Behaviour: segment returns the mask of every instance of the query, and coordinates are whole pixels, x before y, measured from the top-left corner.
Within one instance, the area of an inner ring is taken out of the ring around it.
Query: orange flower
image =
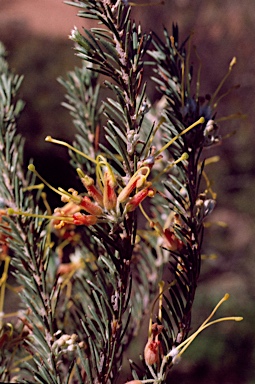
[[[155,190],[151,187],[151,183],[148,183],[147,187],[136,193],[127,203],[125,208],[125,212],[131,212],[135,210],[139,205],[147,196],[152,197],[155,195]]]
[[[145,166],[139,169],[130,179],[128,183],[119,194],[118,197],[118,202],[121,203],[125,202],[129,197],[135,188],[139,188],[144,187],[146,183],[147,177],[150,171],[149,167]]]
[[[93,215],[85,215],[79,212],[78,212],[74,214],[73,215],[73,223],[76,225],[84,225],[88,226],[91,225],[95,225],[97,222],[97,217]]]
[[[56,217],[53,221],[54,228],[59,229],[63,228],[66,225],[87,225],[85,226],[94,225],[97,221],[96,214],[102,214],[102,209],[91,202],[89,198],[83,198],[80,205],[77,204],[71,201],[64,205],[63,207],[55,209],[53,218]],[[80,211],[82,208],[86,209],[90,213],[94,212],[94,215],[86,215],[81,213]]]
[[[118,222],[126,214],[135,210],[139,205],[147,196],[152,197],[155,193],[154,189],[151,187],[152,183],[147,182],[147,178],[150,173],[150,167],[146,165],[141,166],[130,179],[128,183],[121,191],[118,196],[116,192],[117,182],[115,174],[111,166],[103,156],[99,155],[96,160],[89,159],[96,163],[96,174],[97,186],[95,186],[94,180],[90,177],[84,174],[80,168],[77,168],[77,172],[89,196],[82,196],[75,189],[71,188],[66,191],[60,187],[56,189],[40,176],[32,163],[27,168],[41,179],[45,185],[61,196],[61,201],[67,203],[61,208],[56,208],[53,215],[44,215],[32,214],[11,209],[9,214],[15,214],[52,220],[54,228],[60,230],[64,227],[69,226],[72,230],[74,225],[83,225],[87,226],[94,225],[99,222]],[[136,189],[135,195],[130,197],[131,193]],[[121,210],[120,204],[126,205]],[[85,211],[90,214],[85,214],[80,211]],[[47,141],[54,141],[51,137]]]
[[[80,211],[81,208],[76,204],[74,202],[70,201],[62,207],[60,208],[56,208],[52,217],[53,219],[52,223],[55,229],[61,229],[66,223],[69,224],[74,224],[72,218],[73,214]]]

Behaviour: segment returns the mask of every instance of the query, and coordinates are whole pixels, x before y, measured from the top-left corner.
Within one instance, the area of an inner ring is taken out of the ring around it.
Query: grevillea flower
[[[152,188],[150,183],[148,186],[144,188],[140,191],[135,194],[127,203],[125,208],[125,212],[131,212],[135,210],[142,202],[147,196],[152,197],[155,195],[155,189]]]
[[[77,171],[83,184],[87,191],[90,197],[91,197],[101,206],[103,206],[103,196],[101,192],[95,187],[93,178],[83,174],[81,170],[78,167]]]
[[[161,245],[162,245],[169,250],[174,252],[175,251],[179,251],[183,248],[183,244],[181,240],[177,237],[173,228],[175,223],[179,222],[179,219],[175,217],[172,223],[168,223],[168,220],[165,224],[163,228],[159,222],[150,221],[150,225],[157,233],[163,241],[161,241]],[[180,222],[179,225],[183,225]]]
[[[61,229],[67,222],[63,219],[66,217],[72,217],[75,213],[80,211],[80,207],[76,204],[73,202],[71,201],[67,203],[62,207],[60,208],[56,208],[54,212],[54,218],[52,222],[54,227],[57,229]],[[72,224],[72,222],[68,221],[68,224]]]
[[[28,169],[37,175],[43,182],[47,186],[61,196],[61,200],[67,204],[64,207],[55,209],[54,215],[40,215],[11,210],[10,208],[9,214],[18,214],[26,216],[47,218],[53,220],[53,224],[56,229],[60,229],[67,225],[71,226],[82,225],[88,226],[103,222],[113,223],[120,222],[125,215],[133,211],[138,207],[142,209],[141,204],[147,197],[152,197],[156,194],[153,185],[162,173],[166,173],[172,166],[180,161],[186,160],[188,156],[186,153],[163,170],[150,182],[146,181],[154,164],[154,163],[162,158],[161,153],[165,150],[175,141],[181,136],[185,134],[196,126],[204,122],[204,118],[200,118],[199,120],[184,130],[173,138],[158,151],[151,152],[151,156],[141,162],[138,162],[138,169],[130,178],[122,189],[111,166],[103,156],[99,155],[94,159],[66,142],[54,139],[50,136],[46,136],[46,141],[64,146],[80,155],[95,165],[96,181],[88,175],[85,175],[80,168],[77,168],[77,172],[89,196],[81,195],[72,188],[66,191],[61,188],[56,189],[38,174],[33,164],[29,165]],[[178,241],[174,240],[174,235],[168,231],[165,231],[164,235],[172,247],[179,247]],[[75,27],[72,33],[72,38],[77,35],[77,30]],[[156,128],[155,133],[165,119],[162,117],[161,121]],[[151,139],[149,144],[151,148]]]
[[[43,182],[47,186],[61,196],[61,200],[67,204],[64,207],[55,209],[54,215],[40,215],[11,210],[9,210],[9,214],[18,214],[33,217],[38,217],[47,218],[53,221],[55,228],[60,229],[64,226],[69,225],[83,225],[88,226],[103,222],[113,223],[120,222],[125,215],[133,211],[138,207],[142,208],[140,204],[148,197],[153,197],[156,192],[153,185],[163,173],[168,172],[171,167],[179,162],[187,159],[188,155],[185,153],[178,159],[168,166],[155,177],[152,182],[148,182],[147,179],[155,162],[162,158],[161,153],[180,137],[195,127],[195,126],[204,122],[204,118],[200,118],[199,120],[184,130],[173,138],[159,150],[138,164],[138,169],[129,179],[126,186],[121,188],[112,167],[102,155],[98,155],[96,159],[94,159],[67,143],[59,140],[54,139],[50,136],[46,136],[46,141],[62,145],[72,150],[82,156],[95,165],[96,183],[92,177],[84,174],[80,168],[77,168],[77,172],[89,196],[80,195],[77,191],[72,188],[67,191],[61,188],[56,189],[38,174],[33,164],[28,165],[28,169],[37,175]],[[175,248],[180,246],[174,234],[166,230],[163,235],[171,247]],[[73,34],[77,33],[75,28]]]
[[[89,197],[85,196],[83,196],[81,201],[80,204],[81,207],[86,211],[92,215],[102,215],[103,213],[103,209],[99,206],[92,202]]]
[[[147,178],[150,172],[150,168],[148,166],[144,166],[140,168],[139,168],[137,172],[132,176],[127,184],[122,190],[119,194],[117,199],[119,203],[122,203],[128,200],[129,197],[134,190],[135,189],[140,189],[146,186],[148,186]]]
[[[144,349],[144,358],[147,365],[152,365],[160,361],[159,360],[159,359],[162,354],[162,348],[160,340],[158,338],[159,334],[163,331],[163,326],[159,325],[156,323],[154,323],[151,328],[151,335],[148,340]]]
[[[163,238],[166,244],[165,244],[168,249],[172,251],[175,251],[180,250],[183,248],[183,244],[176,236],[174,232],[171,228],[167,228],[163,230]]]
[[[94,225],[96,224],[98,219],[97,218],[95,215],[86,215],[79,212],[78,212],[73,215],[73,221],[75,225],[86,225],[84,226]]]
[[[64,227],[70,227],[80,225],[90,226],[102,222],[111,222],[113,223],[120,222],[124,215],[135,210],[146,197],[151,197],[155,195],[155,190],[152,186],[152,183],[147,181],[150,171],[150,166],[141,166],[128,181],[127,185],[122,188],[118,185],[117,178],[112,168],[105,158],[101,155],[97,157],[96,168],[96,182],[89,176],[84,174],[80,168],[77,168],[77,172],[88,195],[83,195],[71,187],[67,192],[61,188],[56,189],[40,176],[32,164],[29,165],[29,170],[35,173],[48,187],[61,196],[61,201],[65,203],[63,207],[56,208],[53,215],[40,215],[22,212],[15,212],[13,209],[9,210],[9,214],[19,214],[32,217],[39,217],[51,219],[55,229],[60,230]]]

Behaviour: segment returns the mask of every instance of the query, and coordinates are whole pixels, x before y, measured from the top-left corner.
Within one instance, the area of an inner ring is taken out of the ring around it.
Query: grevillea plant
[[[235,58],[230,62],[229,71],[211,97],[201,97],[199,88],[200,68],[194,80],[190,57],[191,46],[188,40],[180,45],[177,25],[169,32],[165,29],[163,40],[154,32],[143,34],[141,26],[130,18],[131,6],[126,0],[75,0],[66,2],[79,8],[78,16],[96,21],[95,27],[88,30],[73,29],[70,36],[82,65],[59,80],[66,90],[66,101],[62,104],[70,111],[77,133],[72,145],[50,136],[45,139],[51,145],[64,145],[70,154],[71,164],[77,171],[77,180],[69,180],[69,190],[48,184],[46,171],[40,175],[36,169],[36,162],[29,164],[27,172],[23,166],[23,140],[16,130],[17,119],[24,105],[16,96],[23,78],[9,71],[3,46],[0,53],[0,131],[1,261],[3,271],[0,283],[0,381],[5,382],[57,384],[86,383],[95,384],[124,383],[122,372],[123,353],[138,333],[142,323],[148,321],[148,335],[142,346],[139,342],[136,356],[130,356],[130,383],[165,383],[172,367],[179,361],[182,354],[199,333],[212,324],[226,320],[240,321],[240,317],[213,318],[218,307],[228,298],[227,293],[199,328],[191,333],[191,314],[201,268],[201,253],[205,220],[215,207],[216,197],[206,172],[206,165],[216,158],[207,158],[204,149],[218,143],[221,139],[215,115],[221,87],[235,65]],[[20,307],[17,313],[4,313],[5,288],[17,291],[20,297]],[[161,97],[153,106],[147,95],[144,73],[150,73],[149,80]],[[59,206],[53,210],[46,199],[49,187],[59,195]],[[6,283],[10,263],[16,283],[14,288]]]

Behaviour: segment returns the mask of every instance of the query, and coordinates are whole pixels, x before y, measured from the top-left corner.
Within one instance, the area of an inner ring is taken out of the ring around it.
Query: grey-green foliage
[[[15,371],[10,361],[15,365],[19,359],[23,359],[27,354],[16,353],[16,348],[25,349],[33,356],[31,364],[27,364],[27,368],[33,376],[35,371],[39,382],[61,383],[57,369],[57,359],[51,351],[51,346],[53,342],[54,324],[53,326],[55,312],[53,296],[58,294],[55,286],[54,291],[47,281],[47,274],[49,259],[49,249],[44,222],[30,217],[20,216],[11,218],[6,211],[2,215],[2,232],[7,238],[8,245],[10,249],[12,262],[17,283],[23,286],[21,296],[23,313],[22,318],[23,326],[19,324],[15,330],[8,335],[8,340],[2,345],[2,363],[4,367],[5,357],[7,361],[1,379],[11,379]],[[16,120],[23,107],[22,101],[16,99],[17,92],[21,83],[22,78],[12,73],[9,69],[4,57],[4,48],[1,46],[1,99],[0,103],[1,117],[1,154],[0,158],[1,164],[1,201],[4,208],[10,208],[16,212],[22,210],[32,214],[40,213],[37,205],[39,195],[30,190],[36,178],[31,174],[25,175],[22,168],[23,156],[23,141],[16,131]],[[18,367],[22,370],[23,363]],[[5,331],[2,327],[2,337]]]
[[[81,381],[84,375],[83,368],[92,374],[87,377],[88,382],[94,382],[96,376],[100,382],[113,380],[120,364],[123,347],[131,337],[133,332],[137,327],[136,321],[130,321],[130,301],[131,279],[129,271],[135,233],[135,223],[131,217],[125,225],[128,232],[126,240],[115,234],[110,236],[108,227],[102,226],[93,231],[96,238],[100,238],[101,242],[93,241],[93,234],[84,231],[83,236],[87,241],[78,247],[85,260],[88,252],[98,255],[96,275],[89,264],[72,283],[72,290],[77,293],[66,301],[64,287],[61,291],[61,282],[50,278],[52,274],[48,267],[56,268],[50,259],[56,257],[51,250],[48,238],[49,228],[46,221],[25,216],[13,216],[5,215],[2,231],[7,235],[13,255],[12,260],[17,280],[23,287],[21,297],[24,314],[21,320],[28,326],[29,332],[21,330],[24,337],[21,341],[26,347],[26,352],[32,357],[25,363],[20,365],[20,381],[24,377],[32,377],[33,381],[52,383],[63,382],[74,369]],[[23,150],[21,138],[16,131],[16,120],[18,108],[15,103],[15,94],[18,89],[19,76],[15,76],[9,71],[6,61],[3,61],[3,82],[2,91],[9,97],[3,98],[2,115],[3,127],[1,133],[6,135],[2,138],[2,174],[3,180],[1,190],[4,208],[11,208],[16,214],[20,211],[33,214],[41,213],[37,206],[41,192],[33,192],[34,177],[29,173],[25,176],[21,167]],[[84,83],[84,77],[91,79],[91,70],[75,70],[79,80],[70,93],[71,82],[75,80],[74,73],[69,75],[69,83],[66,83],[69,91],[68,102],[75,105],[72,110],[80,134],[76,141],[84,153],[90,152],[91,157],[93,149],[88,147],[88,135],[93,133],[96,120],[94,113],[97,104],[93,101],[89,109],[88,100],[90,96],[96,101],[93,82]],[[75,331],[85,344],[86,354],[77,343],[75,352],[65,353],[64,365],[62,359],[62,352],[56,347],[59,336],[58,331],[71,333]],[[136,294],[133,315],[144,312],[143,304],[140,298],[143,292]],[[84,119],[87,109],[88,120],[92,123],[86,125]],[[11,371],[2,373],[7,377],[12,377]],[[80,360],[80,368],[71,361]],[[146,279],[141,273],[141,279],[145,283]],[[85,100],[76,101],[82,95]],[[76,156],[76,164],[82,165]],[[70,370],[66,362],[70,360]],[[75,327],[69,326],[72,321]],[[17,105],[23,105],[19,101]]]
[[[21,299],[23,309],[20,345],[22,345],[26,362],[20,362],[18,376],[20,382],[53,383],[108,383],[121,382],[120,372],[124,351],[138,331],[146,313],[150,313],[152,304],[162,300],[162,314],[154,315],[154,320],[164,326],[161,339],[162,353],[167,354],[172,347],[189,336],[192,308],[200,270],[204,219],[215,206],[208,190],[203,194],[201,183],[204,164],[199,162],[203,148],[218,140],[216,126],[212,124],[214,113],[209,101],[202,101],[191,89],[192,73],[184,44],[179,44],[178,28],[174,25],[172,38],[166,30],[162,41],[154,34],[144,34],[140,25],[130,20],[130,8],[126,1],[86,0],[66,2],[79,8],[79,16],[95,20],[101,25],[83,32],[73,29],[71,36],[83,65],[60,80],[67,93],[64,105],[70,111],[77,133],[73,146],[76,150],[70,152],[72,165],[99,182],[100,175],[97,166],[104,155],[103,165],[116,176],[116,190],[122,190],[131,178],[142,167],[148,171],[157,194],[144,205],[150,223],[146,223],[138,209],[127,211],[124,203],[120,204],[117,211],[103,211],[94,225],[57,229],[43,217],[38,205],[45,198],[35,184],[35,177],[29,172],[24,174],[22,169],[23,141],[16,131],[16,119],[24,104],[15,98],[22,78],[11,73],[5,60],[3,47],[1,53],[0,113],[1,135],[1,173],[0,193],[3,207],[13,209],[5,212],[2,222],[4,241],[10,248],[15,277],[22,286]],[[150,55],[150,67],[154,72],[152,79],[162,96],[164,107],[156,106],[152,117],[144,79],[145,53]],[[66,237],[79,261],[70,274],[59,276],[58,269]],[[7,361],[10,355],[7,343],[4,347],[1,376],[3,380],[13,378],[12,367]],[[165,290],[158,297],[158,284],[167,269],[171,272],[165,283]],[[162,383],[173,364],[170,358],[160,378]],[[153,369],[144,364],[143,378],[151,379]],[[183,131],[198,120],[199,124],[190,131]],[[172,141],[172,146],[167,146],[162,157],[161,148]],[[17,361],[20,355],[12,353],[12,361]],[[100,75],[106,77],[102,85]],[[208,136],[208,123],[212,128]],[[133,368],[134,379],[138,375]],[[104,98],[105,87],[108,93]],[[188,155],[179,160],[184,153]]]
[[[66,79],[60,78],[59,81],[65,88],[67,93],[66,96],[66,101],[61,104],[68,109],[73,119],[73,122],[77,130],[76,141],[76,147],[91,157],[95,157],[96,148],[94,147],[97,137],[100,133],[99,130],[101,117],[103,108],[99,106],[99,100],[98,100],[100,88],[98,81],[98,74],[92,70],[88,70],[86,66],[87,63],[83,63],[82,68],[75,68],[74,72],[69,72]],[[75,158],[75,164],[85,168],[89,171],[91,171],[90,163],[85,161],[84,158],[71,151],[70,155]]]

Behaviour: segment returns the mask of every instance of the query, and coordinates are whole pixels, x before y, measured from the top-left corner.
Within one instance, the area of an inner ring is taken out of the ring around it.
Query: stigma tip
[[[35,166],[33,164],[29,164],[28,166],[28,170],[32,171],[30,172],[35,172]]]
[[[230,63],[229,68],[231,70],[233,66],[237,63],[237,61],[236,57],[233,57],[233,58]]]

